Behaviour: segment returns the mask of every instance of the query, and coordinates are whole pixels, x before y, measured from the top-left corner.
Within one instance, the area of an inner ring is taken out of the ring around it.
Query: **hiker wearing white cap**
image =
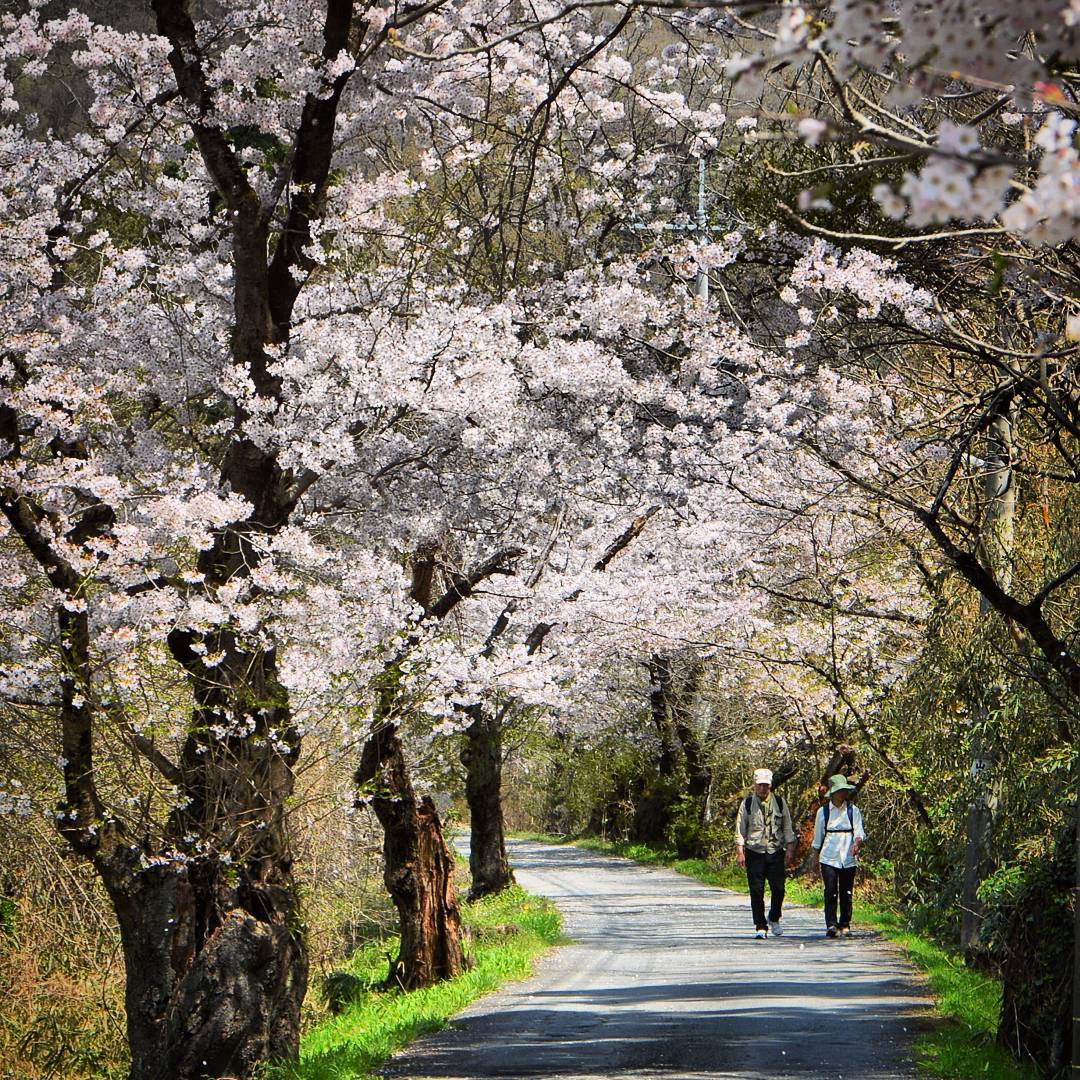
[[[756,769],[753,776],[753,791],[742,800],[736,820],[735,837],[737,863],[746,869],[756,938],[765,939],[770,928],[776,937],[782,934],[782,907],[785,889],[786,868],[794,859],[796,840],[787,803],[772,790],[773,773],[766,769]],[[770,911],[766,921],[764,902],[764,890],[767,879],[770,892]]]

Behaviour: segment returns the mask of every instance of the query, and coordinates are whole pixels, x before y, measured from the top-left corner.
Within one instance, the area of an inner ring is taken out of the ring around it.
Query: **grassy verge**
[[[463,923],[470,929],[472,968],[460,976],[426,989],[406,993],[375,990],[388,971],[388,956],[397,951],[395,938],[372,943],[354,952],[344,972],[354,995],[343,1011],[310,1030],[302,1039],[300,1064],[276,1068],[271,1074],[272,1080],[359,1080],[372,1074],[393,1053],[424,1032],[445,1028],[448,1018],[470,1002],[506,982],[525,978],[531,973],[532,962],[542,951],[561,941],[559,913],[552,903],[514,888],[501,895],[462,905]]]
[[[1000,1009],[1001,988],[998,982],[964,966],[962,960],[939,945],[910,931],[897,911],[881,903],[872,903],[856,897],[854,922],[871,927],[899,946],[916,968],[925,974],[939,1020],[932,1031],[916,1040],[920,1064],[928,1075],[956,1080],[1033,1080],[1040,1074],[1022,1067],[993,1042]],[[644,864],[666,866],[706,884],[743,892],[747,890],[745,872],[736,866],[719,866],[702,859],[679,859],[674,851],[642,844],[618,843],[583,838],[572,843],[585,849],[619,855]],[[789,877],[786,890],[787,899],[806,906],[821,907],[823,897],[821,882]],[[555,837],[536,837],[549,842],[565,842]]]

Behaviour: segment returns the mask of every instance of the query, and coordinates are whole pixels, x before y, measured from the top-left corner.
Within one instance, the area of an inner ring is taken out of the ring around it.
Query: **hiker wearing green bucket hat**
[[[819,864],[823,881],[826,933],[828,937],[846,936],[849,932],[852,914],[853,890],[858,851],[865,838],[862,814],[849,800],[856,787],[844,774],[835,774],[829,778],[826,804],[818,811],[812,845],[812,870]]]

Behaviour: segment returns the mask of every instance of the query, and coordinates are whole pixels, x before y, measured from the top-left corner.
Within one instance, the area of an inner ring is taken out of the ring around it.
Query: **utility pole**
[[[698,184],[696,213],[692,223],[680,224],[667,222],[657,225],[640,222],[633,223],[630,227],[635,230],[654,230],[658,229],[693,233],[703,238],[713,231],[722,231],[726,226],[709,224],[707,213],[707,194],[706,181],[707,165],[705,157],[698,157]],[[694,285],[694,293],[706,306],[709,301],[710,289],[708,268],[699,266]]]

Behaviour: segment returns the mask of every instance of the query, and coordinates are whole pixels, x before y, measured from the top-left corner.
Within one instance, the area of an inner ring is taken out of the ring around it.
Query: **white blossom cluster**
[[[0,788],[0,817],[11,816],[26,818],[31,816],[33,812],[33,803],[30,795],[23,791],[21,783],[17,780],[9,779]]]
[[[316,5],[306,0],[231,3],[220,25],[203,26],[213,131],[255,133],[237,153],[242,173],[260,200],[282,199],[269,228],[271,245],[298,186],[274,187],[305,104],[344,80],[326,210],[313,228],[288,332],[265,347],[266,372],[236,362],[232,349],[239,254],[231,220],[209,181],[187,107],[174,95],[164,39],[117,33],[77,15],[54,23],[3,16],[2,89],[11,123],[0,129],[0,334],[0,402],[19,416],[19,454],[0,453],[0,488],[40,508],[41,540],[77,574],[78,586],[55,588],[9,526],[1,526],[0,594],[8,624],[0,636],[0,693],[21,708],[56,709],[58,617],[85,617],[94,653],[77,705],[173,751],[189,733],[188,696],[169,641],[185,635],[201,679],[226,679],[229,642],[249,655],[273,653],[296,731],[354,752],[374,709],[373,685],[394,658],[419,744],[462,731],[466,707],[495,697],[590,730],[647,694],[639,662],[658,650],[689,648],[714,657],[766,644],[792,656],[824,649],[818,622],[778,623],[759,584],[824,561],[842,565],[865,539],[854,527],[809,537],[797,509],[811,503],[823,519],[844,512],[825,469],[798,444],[820,413],[817,435],[865,469],[879,455],[870,437],[890,395],[803,359],[841,312],[869,320],[884,312],[920,331],[933,325],[932,298],[877,255],[816,242],[802,248],[781,296],[797,326],[782,344],[763,342],[727,310],[695,300],[685,283],[704,271],[737,282],[746,247],[761,240],[741,225],[697,237],[665,174],[660,139],[680,139],[694,155],[721,149],[730,126],[720,84],[689,90],[684,75],[717,62],[717,49],[674,46],[638,65],[590,13],[545,6],[527,31],[476,3],[449,4],[387,41],[355,72],[350,56],[321,57]],[[12,94],[61,48],[73,49],[88,86],[86,129],[67,139],[36,131]],[[222,457],[250,446],[266,452],[301,494],[287,521],[264,527],[252,502],[220,479]],[[485,168],[516,191],[521,163],[499,134],[532,132],[554,80],[584,54],[570,92],[551,104],[522,201],[499,211],[459,194]],[[208,767],[240,743],[288,755],[292,736],[255,708],[206,716],[196,753]],[[435,552],[429,606],[501,549],[509,554],[440,622],[411,592],[411,569],[425,551]],[[686,231],[653,230],[633,252],[594,249],[614,221],[646,216]],[[470,269],[488,248],[525,251],[512,286],[485,288]],[[883,674],[865,626],[845,641],[845,664],[873,681]],[[226,534],[243,535],[243,557],[227,578],[207,574],[204,556]],[[801,8],[787,6],[778,48],[803,49],[809,25]],[[807,684],[791,692],[818,713],[831,701],[827,687]],[[858,588],[891,596],[905,585],[863,573]],[[475,49],[474,26],[508,37],[489,52]],[[390,8],[367,11],[369,28],[396,16]],[[491,627],[509,610],[507,630],[490,642]],[[657,139],[630,140],[638,124]],[[984,175],[963,174],[973,193]],[[186,858],[204,842],[191,832]]]

